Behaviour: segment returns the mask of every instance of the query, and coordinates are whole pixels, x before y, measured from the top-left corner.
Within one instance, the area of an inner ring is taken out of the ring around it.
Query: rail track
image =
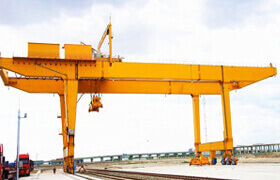
[[[168,180],[172,179],[195,180],[212,180],[217,179],[221,180],[223,179],[216,178],[202,177],[192,176],[178,175],[166,174],[152,173],[138,172],[126,171],[97,169],[87,169],[83,174],[91,176],[98,178],[105,179],[124,180]]]

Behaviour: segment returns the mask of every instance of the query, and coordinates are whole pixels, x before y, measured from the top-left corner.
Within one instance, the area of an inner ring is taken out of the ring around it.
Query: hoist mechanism
[[[101,97],[95,96],[93,96],[89,105],[89,112],[90,112],[94,111],[99,112],[99,108],[103,108],[103,106],[101,102]]]
[[[267,67],[248,67],[215,65],[185,64],[145,63],[129,62],[123,62],[121,58],[112,58],[112,40],[111,23],[109,23],[106,28],[98,45],[96,50],[90,45],[82,44],[64,44],[64,58],[60,58],[60,44],[38,43],[28,43],[28,57],[9,57],[11,58],[0,57],[0,75],[5,86],[10,86],[31,93],[54,93],[58,94],[60,99],[61,113],[62,134],[63,140],[63,168],[65,172],[74,173],[74,146],[76,117],[77,99],[78,94],[107,94],[169,94],[192,95],[193,106],[194,142],[196,157],[189,163],[200,165],[217,163],[216,151],[223,151],[222,164],[236,164],[237,160],[233,153],[233,142],[230,105],[230,92],[244,87],[273,76],[277,75],[277,69],[271,65]],[[219,95],[222,101],[222,105],[224,137],[223,141],[213,142],[201,143],[200,132],[200,123],[199,100],[199,95]],[[89,111],[98,111],[102,107],[101,98],[96,96],[91,99]],[[109,56],[103,55],[100,51],[102,45],[108,34],[109,38]],[[19,77],[9,76],[8,71],[22,75]],[[202,154],[209,151],[210,159]]]

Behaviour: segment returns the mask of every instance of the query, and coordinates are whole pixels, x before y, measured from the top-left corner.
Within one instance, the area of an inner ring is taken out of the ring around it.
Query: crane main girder
[[[182,84],[187,83],[215,83],[223,81],[225,83],[230,83],[237,89],[272,76],[277,74],[275,67],[249,67],[227,66],[194,65],[178,64],[141,63],[133,63],[115,62],[112,67],[107,61],[99,60],[78,60],[56,59],[24,58],[20,58],[0,58],[0,67],[7,70],[15,72],[28,78],[60,79],[77,80],[104,81],[102,80],[113,81],[134,81],[145,82],[153,84],[153,82],[181,82]],[[192,94],[190,93],[181,93],[184,94]]]
[[[215,157],[214,151],[219,150],[223,150],[230,155],[233,147],[229,96],[229,92],[233,90],[242,88],[246,86],[277,74],[275,67],[247,67],[180,64],[140,63],[126,63],[114,58],[111,60],[107,58],[83,59],[70,59],[46,58],[45,54],[44,58],[36,57],[24,57],[0,58],[0,74],[4,84],[30,93],[55,93],[59,94],[60,100],[63,142],[64,170],[73,174],[74,152],[74,142],[76,115],[77,93],[93,93],[144,94],[192,94],[194,113],[195,141],[196,152],[199,157],[202,151],[210,151],[211,157]],[[202,144],[200,140],[199,95],[221,95],[223,108],[224,130],[224,141]],[[22,75],[19,77],[8,77],[7,70]],[[33,44],[37,49],[39,45]],[[56,48],[56,54],[60,52]]]
[[[20,78],[10,78],[6,75],[7,78],[2,78],[5,84],[9,85],[27,92],[38,93],[53,93],[64,94],[63,80],[78,80],[78,93],[123,93],[146,94],[194,94],[198,95],[205,94],[222,94],[221,82],[228,83],[230,90],[238,89],[263,79],[276,75],[276,68],[272,67],[247,67],[225,66],[192,65],[170,64],[142,63],[133,63],[115,62],[111,67],[107,61],[99,60],[86,61],[76,60],[28,58],[1,58],[0,63],[1,68],[14,72],[24,76]]]

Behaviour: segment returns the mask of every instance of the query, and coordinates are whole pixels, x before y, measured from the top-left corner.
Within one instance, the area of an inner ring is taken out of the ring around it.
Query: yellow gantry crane
[[[77,100],[77,94],[92,93],[99,94],[103,93],[134,94],[191,94],[193,101],[193,112],[195,147],[196,157],[191,160],[190,164],[216,164],[216,151],[224,151],[222,163],[232,164],[236,164],[236,159],[233,155],[233,143],[230,106],[230,91],[242,88],[246,86],[277,74],[276,68],[271,65],[268,67],[247,67],[180,64],[140,63],[130,63],[122,62],[121,59],[112,57],[112,45],[111,22],[107,27],[96,50],[92,49],[92,45],[78,44],[64,44],[65,58],[60,58],[60,44],[28,43],[28,56],[24,57],[0,58],[0,74],[4,84],[30,93],[57,93],[60,98],[62,131],[63,143],[64,172],[74,173],[74,144]],[[200,123],[199,100],[199,95],[220,95],[222,103],[224,131],[224,140],[219,142],[214,142],[202,144],[200,137]],[[109,57],[103,56],[99,50],[104,40],[107,35],[109,35],[109,45],[110,53]],[[101,106],[100,97],[94,96],[91,102],[89,111],[98,111]],[[14,77],[8,76],[7,70],[22,75],[21,77]],[[210,161],[201,154],[206,151],[210,152]]]

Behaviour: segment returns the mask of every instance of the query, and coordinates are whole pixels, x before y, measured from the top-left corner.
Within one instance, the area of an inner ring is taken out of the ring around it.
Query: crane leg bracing
[[[65,45],[65,59],[59,58],[59,44],[28,43],[28,57],[0,58],[0,74],[4,84],[30,93],[56,93],[60,96],[61,115],[63,147],[64,169],[65,172],[74,173],[74,147],[75,129],[77,97],[79,93],[118,94],[176,94],[191,95],[193,100],[194,130],[196,157],[191,160],[190,164],[215,164],[215,159],[216,151],[220,150],[224,151],[223,159],[222,163],[233,164],[237,163],[232,153],[233,147],[230,106],[230,91],[239,89],[277,74],[275,67],[253,67],[219,66],[180,64],[138,63],[126,63],[111,56],[107,58],[92,57],[92,48],[88,45]],[[199,95],[220,95],[222,100],[224,132],[224,141],[201,144],[200,135]],[[92,110],[97,111],[102,106],[94,101],[91,101],[93,106]],[[7,70],[22,75],[19,77],[13,77],[9,76]],[[210,152],[210,161],[201,153],[206,151]]]

